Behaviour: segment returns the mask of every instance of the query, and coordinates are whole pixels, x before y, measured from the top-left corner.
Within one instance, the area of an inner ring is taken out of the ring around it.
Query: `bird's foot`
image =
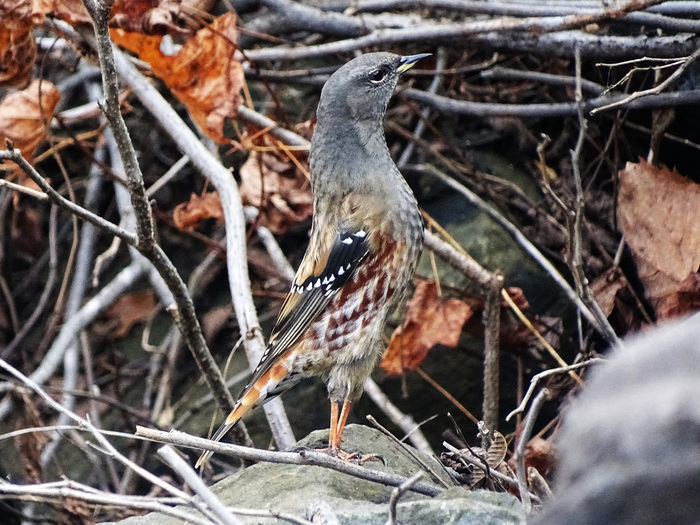
[[[380,461],[383,465],[387,465],[383,457],[377,454],[362,454],[358,452],[350,453],[344,451],[340,449],[335,449],[331,447],[320,449],[316,449],[316,452],[322,453],[341,460],[347,462],[362,466],[369,461]]]

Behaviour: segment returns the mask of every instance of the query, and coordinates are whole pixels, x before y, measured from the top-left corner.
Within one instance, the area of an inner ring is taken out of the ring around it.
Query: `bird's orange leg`
[[[330,426],[329,431],[329,449],[330,451],[334,450],[334,444],[336,439],[336,435],[338,427],[339,411],[339,405],[335,402],[331,402]]]
[[[336,429],[334,439],[330,440],[330,446],[331,450],[339,452],[343,433],[349,414],[352,402],[345,398],[343,405],[339,418],[336,419]],[[336,411],[337,409],[337,403],[336,405]]]

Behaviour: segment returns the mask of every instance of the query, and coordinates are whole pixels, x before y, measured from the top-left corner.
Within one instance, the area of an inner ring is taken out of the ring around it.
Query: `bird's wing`
[[[334,296],[352,276],[370,251],[367,232],[360,228],[348,231],[342,231],[337,234],[329,249],[319,257],[303,261],[298,271],[291,289],[284,302],[270,338],[269,343],[249,383],[253,384],[290,348],[318,317]],[[311,252],[307,252],[306,258],[312,257]]]

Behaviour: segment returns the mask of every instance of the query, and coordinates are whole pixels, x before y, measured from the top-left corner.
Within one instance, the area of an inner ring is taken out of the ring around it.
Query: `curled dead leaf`
[[[678,294],[682,282],[697,272],[700,265],[700,185],[667,168],[655,166],[641,159],[639,163],[630,163],[619,173],[618,220],[620,228],[637,264],[638,274],[645,288],[645,295],[657,311],[657,318],[680,312],[678,307],[669,308],[667,303],[675,301],[672,297]]]
[[[236,118],[238,105],[242,102],[241,91],[244,80],[242,67],[234,57],[237,38],[236,19],[235,13],[226,13],[215,20],[208,26],[201,29],[174,55],[167,55],[160,50],[161,37],[115,29],[111,31],[112,37],[117,43],[137,54],[142,59],[150,64],[155,74],[162,79],[172,92],[187,108],[193,119],[208,136],[220,143],[229,143],[223,132],[224,120]]]
[[[105,312],[106,316],[114,323],[110,335],[114,339],[123,337],[128,334],[132,327],[139,322],[149,321],[158,311],[158,302],[153,290],[146,290],[125,294],[119,297],[112,304]]]
[[[525,466],[534,468],[542,475],[546,477],[554,467],[555,463],[555,457],[553,448],[551,442],[540,437],[533,437],[527,444],[525,454]]]
[[[253,151],[240,170],[241,183],[240,191],[244,204],[254,206],[260,210],[259,220],[261,225],[265,226],[275,233],[284,233],[292,226],[309,218],[312,214],[313,200],[309,182],[293,161],[281,153]]]
[[[31,162],[34,151],[41,141],[46,138],[47,128],[53,118],[54,113],[60,97],[58,89],[49,81],[41,81],[35,79],[26,89],[8,94],[0,103],[0,142],[4,143],[6,139],[11,141],[15,148],[19,148],[25,158]],[[1,167],[18,174],[16,165],[7,163]]]
[[[657,307],[657,317],[660,319],[667,319],[681,316],[686,314],[700,311],[700,273],[692,273],[678,285],[674,292],[665,296],[660,298]]]
[[[0,86],[15,87],[23,87],[30,80],[36,55],[36,48],[33,30],[33,14],[31,2],[24,0],[1,0],[0,5]]]
[[[462,476],[462,481],[472,489],[485,487],[483,481],[486,477],[485,467],[476,466],[485,464],[491,469],[514,479],[514,474],[509,465],[505,460],[508,447],[507,440],[499,431],[493,431],[492,441],[487,451],[480,447],[462,448],[459,453],[449,452],[441,454],[441,461]],[[494,478],[490,478],[501,491],[506,489]],[[478,464],[467,461],[463,458],[471,459]]]
[[[74,27],[93,23],[86,9],[81,0],[33,0],[34,12],[34,22],[36,26],[42,23],[44,16],[49,15],[56,19],[60,19]]]
[[[394,331],[386,353],[380,364],[389,375],[401,374],[405,370],[413,370],[421,364],[431,348],[437,344],[453,347],[457,345],[464,324],[473,314],[476,308],[462,300],[454,298],[444,299],[437,296],[437,287],[434,281],[419,281],[413,296],[408,305],[406,316],[403,324]]]
[[[593,281],[590,286],[596,300],[605,316],[609,318],[618,335],[623,335],[631,331],[635,331],[642,327],[635,299],[629,289],[626,279],[617,268],[610,268]]]
[[[201,25],[199,13],[209,12],[214,4],[214,0],[115,0],[111,13],[110,26],[123,29],[130,32],[138,32],[151,35],[180,34],[191,34]]]
[[[173,219],[177,228],[183,231],[191,231],[195,229],[202,220],[213,218],[219,223],[223,222],[224,218],[222,205],[218,192],[210,192],[200,196],[192,194],[189,201],[178,205],[173,212]]]

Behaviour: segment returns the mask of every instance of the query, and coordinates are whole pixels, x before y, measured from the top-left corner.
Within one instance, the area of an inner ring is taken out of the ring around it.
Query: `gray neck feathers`
[[[346,115],[339,115],[336,108],[319,108],[319,118],[311,141],[310,164],[313,188],[315,192],[321,190],[342,196],[350,191],[366,193],[375,193],[383,189],[397,191],[397,185],[406,185],[392,160],[386,143],[382,122],[383,117],[360,120],[350,120]]]

